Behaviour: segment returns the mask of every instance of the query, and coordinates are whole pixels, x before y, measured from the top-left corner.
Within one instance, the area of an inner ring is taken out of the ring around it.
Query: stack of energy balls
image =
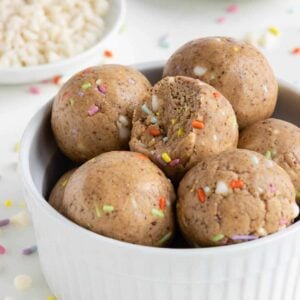
[[[275,77],[267,61],[259,51],[249,44],[227,37],[209,37],[195,40],[184,45],[171,56],[164,67],[163,78],[152,87],[144,75],[130,67],[118,65],[108,65],[86,69],[72,77],[60,90],[53,103],[51,122],[54,135],[59,148],[67,157],[82,165],[63,175],[52,190],[49,200],[50,204],[66,217],[78,224],[99,234],[126,242],[151,246],[168,246],[179,231],[192,247],[219,246],[253,240],[278,231],[290,225],[300,213],[295,199],[300,196],[300,128],[283,120],[269,119],[275,109],[278,87]],[[174,187],[178,188],[176,195]]]

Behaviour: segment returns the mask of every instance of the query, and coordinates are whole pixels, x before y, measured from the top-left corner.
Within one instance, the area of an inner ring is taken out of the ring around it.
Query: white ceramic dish
[[[0,84],[22,84],[40,81],[51,78],[57,75],[64,74],[71,72],[73,73],[84,68],[95,64],[99,62],[99,59],[104,43],[116,33],[120,28],[125,16],[125,0],[110,0],[110,8],[105,18],[105,26],[103,35],[99,42],[87,50],[75,56],[52,63],[21,68],[0,68]]]
[[[160,249],[129,244],[101,236],[82,228],[68,220],[54,210],[45,199],[57,176],[67,169],[69,162],[59,153],[52,136],[49,121],[51,106],[51,101],[37,112],[29,124],[23,136],[21,147],[20,167],[26,200],[33,220],[42,268],[48,284],[59,300],[218,300],[295,300],[300,298],[300,221],[282,231],[258,240],[240,244],[214,248],[192,249]],[[280,82],[279,100],[275,115],[300,125],[299,115],[300,107],[300,94],[290,85]],[[153,83],[161,77],[163,63],[150,63],[137,66]]]

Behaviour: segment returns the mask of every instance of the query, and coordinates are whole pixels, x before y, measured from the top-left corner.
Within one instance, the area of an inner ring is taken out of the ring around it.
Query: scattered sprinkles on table
[[[17,290],[22,291],[28,290],[32,285],[32,279],[29,275],[25,274],[23,274],[15,277],[14,281],[14,285]]]
[[[13,205],[13,201],[9,199],[6,199],[3,204],[4,204],[4,206],[8,208],[12,206]]]
[[[23,249],[22,252],[23,255],[28,256],[33,254],[37,252],[37,246],[35,245],[33,246],[32,246],[28,248]]]
[[[28,88],[28,92],[33,95],[37,95],[41,93],[41,91],[39,87],[35,86],[31,86]]]
[[[226,8],[226,12],[229,13],[234,13],[238,12],[239,8],[238,5],[233,3],[233,4],[228,5]]]
[[[4,255],[6,252],[6,248],[2,245],[0,243],[0,255]]]
[[[105,50],[103,53],[104,57],[108,58],[112,58],[113,56],[113,52],[110,50]]]

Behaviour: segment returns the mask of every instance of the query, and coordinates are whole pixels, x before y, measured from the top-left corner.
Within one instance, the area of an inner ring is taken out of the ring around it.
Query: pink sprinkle
[[[35,86],[30,86],[29,89],[29,93],[32,94],[36,94],[34,95],[39,94],[41,93],[39,92],[41,92],[39,88]]]
[[[258,238],[257,236],[253,235],[235,235],[230,238],[233,240],[254,240]]]
[[[0,245],[0,255],[1,255],[5,254],[6,250],[4,246]]]
[[[229,4],[231,5],[227,6],[226,11],[229,13],[236,13],[238,10],[238,6],[235,4]]]
[[[275,188],[274,184],[269,184],[270,190],[271,193],[275,194],[276,192],[276,186]]]
[[[222,24],[220,23],[224,23],[226,20],[226,18],[225,17],[220,17],[216,19],[216,22]]]
[[[102,93],[103,94],[105,94],[107,90],[106,86],[102,85],[98,85],[100,86],[97,86],[98,91]]]
[[[10,221],[9,219],[2,219],[4,220],[0,220],[0,227],[3,227],[9,225]]]
[[[89,108],[88,113],[89,116],[93,116],[98,112],[99,112],[100,109],[99,108],[97,105],[93,105]]]
[[[279,221],[279,225],[283,226],[281,225],[287,225],[288,224],[288,220],[284,218],[283,218]]]
[[[173,160],[169,163],[169,166],[173,167],[177,166],[180,162],[180,158],[179,160],[178,158]]]

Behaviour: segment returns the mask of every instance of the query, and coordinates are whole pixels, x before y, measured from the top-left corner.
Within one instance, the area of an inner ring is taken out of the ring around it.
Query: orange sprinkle
[[[292,54],[299,55],[300,53],[300,47],[297,47],[292,50]]]
[[[206,196],[204,191],[203,188],[199,188],[197,191],[198,198],[201,203],[204,203],[206,200]]]
[[[150,135],[151,135],[155,137],[160,135],[161,133],[159,129],[155,126],[150,126],[148,130]]]
[[[53,77],[52,82],[57,85],[58,85],[62,77],[59,75],[57,75]]]
[[[230,182],[230,186],[232,189],[239,188],[243,188],[244,184],[244,182],[242,180],[238,179],[237,180],[233,180]]]
[[[164,197],[160,197],[159,202],[159,207],[162,211],[163,210],[166,208],[166,199]]]
[[[203,129],[204,127],[204,123],[201,121],[197,120],[193,120],[192,123],[192,127],[198,129]]]
[[[140,153],[136,155],[138,156],[138,157],[142,159],[146,159],[145,160],[149,158],[145,155],[141,153]]]
[[[221,95],[221,94],[217,92],[213,92],[213,95],[216,100],[219,99],[220,99]]]
[[[112,51],[108,50],[105,50],[103,54],[104,54],[105,57],[109,58],[113,57],[113,55]]]

